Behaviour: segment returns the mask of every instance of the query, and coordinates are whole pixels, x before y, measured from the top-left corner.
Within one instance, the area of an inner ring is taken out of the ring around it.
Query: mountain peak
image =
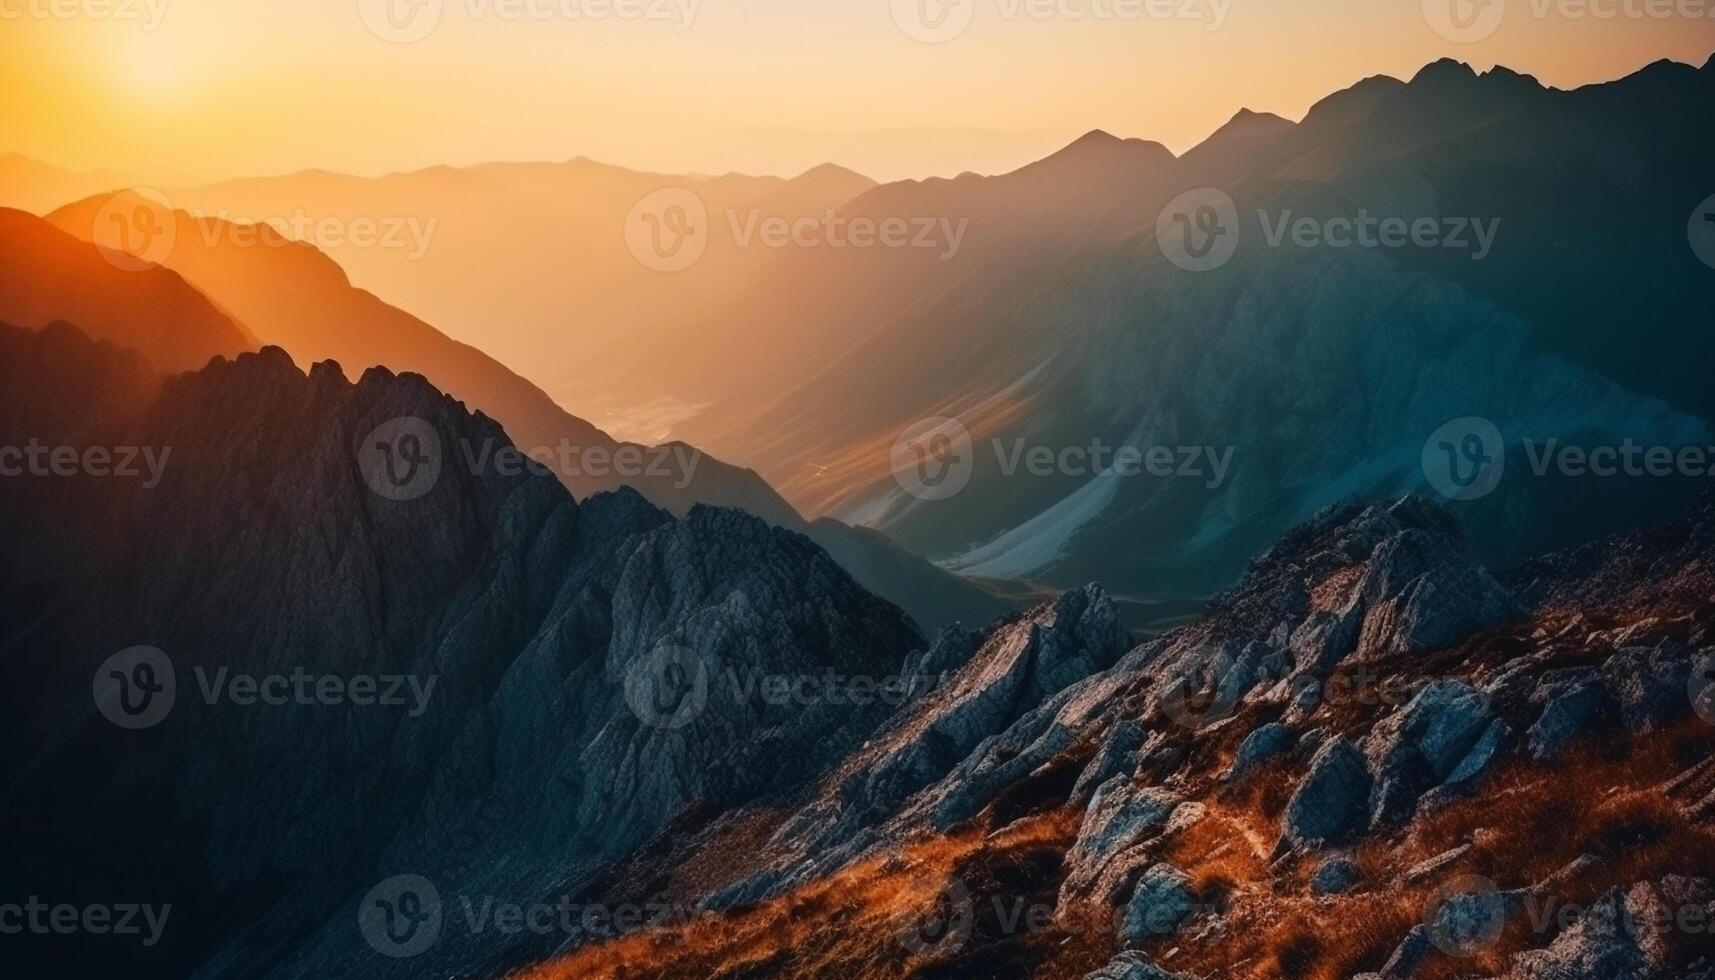
[[[1456,79],[1463,80],[1478,78],[1476,71],[1467,63],[1451,58],[1441,58],[1425,66],[1410,80],[1410,84],[1416,85],[1421,82]]]
[[[1347,88],[1329,95],[1315,103],[1305,115],[1302,125],[1332,126],[1338,128],[1358,123],[1369,116],[1380,102],[1405,87],[1406,83],[1389,75],[1374,75],[1366,78]]]
[[[1120,138],[1099,128],[1085,134],[1055,153],[1030,167],[1035,167],[1043,164],[1105,167],[1117,164],[1128,165],[1174,159],[1172,153],[1159,143],[1135,138]]]
[[[1215,135],[1241,135],[1270,134],[1294,127],[1295,123],[1275,113],[1254,111],[1247,108],[1241,108],[1231,119],[1216,131]]]
[[[843,166],[831,162],[827,162],[811,168],[791,179],[797,181],[837,179],[842,180],[861,180],[866,181],[870,179],[864,175]]]

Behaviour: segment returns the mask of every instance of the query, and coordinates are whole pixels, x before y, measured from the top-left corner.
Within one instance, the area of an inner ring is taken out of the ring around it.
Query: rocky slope
[[[506,437],[416,376],[370,370],[354,385],[328,362],[304,373],[274,347],[156,383],[122,352],[62,329],[5,332],[4,392],[32,392],[5,427],[55,446],[171,449],[155,485],[118,477],[33,475],[6,481],[3,625],[7,758],[0,770],[6,839],[32,842],[0,858],[5,893],[171,903],[179,925],[148,949],[50,936],[22,948],[14,962],[62,971],[160,976],[419,976],[428,965],[379,961],[350,972],[354,952],[373,953],[350,923],[373,881],[409,869],[471,894],[504,894],[526,902],[592,875],[686,813],[776,797],[856,746],[883,717],[880,703],[857,713],[763,699],[732,679],[886,671],[923,644],[903,613],[863,591],[811,541],[736,512],[697,507],[681,522],[626,490],[577,503],[548,475],[441,470],[416,497],[401,498],[372,447],[389,420],[414,419],[418,436],[443,442]],[[119,727],[90,687],[115,671],[138,684],[175,678],[166,718],[139,731]],[[435,962],[465,970],[506,961],[506,945],[446,943]],[[104,660],[142,643],[163,653],[152,678]],[[292,684],[310,678],[281,702],[262,700],[241,676]],[[82,385],[38,387],[58,371],[87,379]]]
[[[1715,657],[1714,498],[1677,523],[1541,559],[1499,579],[1475,560],[1451,516],[1420,498],[1330,509],[1289,533],[1195,623],[1128,651],[1104,627],[1100,591],[1077,593],[987,635],[943,634],[925,656],[964,665],[889,722],[771,834],[764,860],[730,860],[720,876],[652,874],[658,885],[628,893],[696,905],[702,915],[584,948],[525,974],[530,977],[1083,977],[1089,980],[1507,977],[1511,980],[1708,977],[1715,969],[1705,925],[1715,908],[1715,729],[1704,674]],[[754,831],[737,822],[705,831],[686,854]]]

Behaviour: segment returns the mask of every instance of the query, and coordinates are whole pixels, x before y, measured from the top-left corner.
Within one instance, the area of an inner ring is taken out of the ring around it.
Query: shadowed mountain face
[[[368,435],[394,418],[413,417],[444,443],[506,438],[419,378],[374,370],[352,385],[330,364],[302,373],[274,347],[171,379],[154,394],[122,353],[63,328],[36,333],[6,329],[3,391],[32,390],[32,414],[5,419],[51,446],[148,446],[168,455],[156,482],[69,476],[39,496],[5,495],[6,743],[31,747],[4,762],[5,834],[34,844],[6,851],[0,878],[35,895],[91,888],[107,895],[147,886],[191,925],[138,958],[134,950],[69,943],[35,951],[98,973],[122,963],[138,976],[322,975],[351,952],[357,903],[378,871],[469,877],[468,893],[529,894],[582,882],[695,807],[723,807],[777,795],[866,736],[885,706],[854,714],[743,698],[735,679],[886,672],[922,643],[904,613],[867,594],[808,540],[739,513],[698,507],[681,523],[626,490],[578,504],[547,475],[466,474],[448,466],[421,496],[399,500]],[[163,651],[159,669],[117,695],[123,705],[170,703],[170,716],[144,732],[118,728],[88,698],[104,659],[140,643]],[[403,700],[339,703],[311,682],[257,701],[240,677],[331,677],[357,674]],[[690,698],[703,725],[695,739],[677,734],[673,716]],[[81,375],[83,385],[35,389],[35,373]],[[695,673],[684,690],[667,685],[668,665]],[[468,963],[492,964],[503,951],[487,943]]]
[[[1458,62],[1438,62],[1407,82],[1371,78],[1316,105],[1299,124],[1243,113],[1182,160],[1098,133],[1015,175],[881,186],[846,208],[972,218],[961,252],[948,262],[913,251],[857,256],[811,251],[783,257],[749,297],[694,324],[666,326],[621,375],[643,401],[658,396],[705,407],[674,432],[755,468],[802,510],[878,527],[913,550],[969,574],[1046,579],[1069,587],[1094,576],[1129,590],[1198,590],[1231,581],[1249,556],[1288,525],[1347,495],[1427,489],[1422,449],[1440,425],[1469,415],[1491,420],[1507,440],[1514,475],[1527,471],[1520,440],[1703,447],[1715,409],[1697,366],[1715,358],[1706,300],[1712,276],[1686,245],[1687,218],[1706,195],[1715,142],[1699,120],[1715,102],[1715,69],[1661,63],[1614,83],[1558,92],[1502,68],[1480,75]],[[1502,562],[1648,516],[1664,494],[1683,503],[1691,490],[1524,479],[1464,512],[1484,553]],[[922,501],[902,491],[891,450],[914,422],[953,417],[975,438],[972,482],[952,500]],[[1180,193],[1212,185],[1235,201],[1236,254],[1211,271],[1187,271],[1166,259],[1156,221]],[[1095,435],[1106,445],[1203,453],[1190,477],[1118,479],[1053,466],[1041,477],[1004,472],[1016,449],[1087,449]],[[1298,243],[1291,223],[1359,220],[1434,221],[1436,241],[1381,249]],[[782,351],[736,376],[692,373],[713,356],[711,340]],[[1223,475],[1206,460],[1230,450]],[[695,351],[673,371],[673,350]]]
[[[579,500],[623,487],[632,487],[658,506],[682,517],[697,503],[742,509],[775,525],[808,534],[831,551],[867,588],[902,605],[924,628],[933,629],[954,621],[985,622],[1008,608],[982,591],[898,549],[881,534],[856,530],[832,520],[808,524],[754,472],[728,465],[682,443],[657,447],[623,443],[565,411],[538,388],[481,351],[448,338],[428,324],[350,285],[343,270],[314,246],[289,240],[269,226],[236,225],[174,211],[134,192],[91,198],[58,210],[48,219],[62,231],[109,246],[118,263],[129,262],[123,246],[136,243],[105,222],[106,216],[143,214],[169,245],[154,255],[167,269],[150,269],[143,275],[176,283],[190,302],[202,302],[198,289],[267,342],[292,352],[301,367],[334,360],[356,377],[372,366],[421,374],[441,389],[501,423],[515,446],[558,476]],[[35,317],[81,323],[80,314],[99,297],[123,289],[123,311],[151,310],[149,295],[117,268],[114,277],[86,261],[62,279],[67,288],[37,302],[49,312]],[[466,467],[496,466],[492,445],[445,446]],[[63,236],[42,221],[17,214],[18,231],[58,242]],[[152,344],[156,335],[172,336],[165,319],[116,340]],[[186,358],[187,366],[204,364],[212,352]]]

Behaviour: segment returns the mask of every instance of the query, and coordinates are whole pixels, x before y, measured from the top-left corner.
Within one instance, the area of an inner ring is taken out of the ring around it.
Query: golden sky
[[[726,0],[0,0],[0,148],[71,168],[191,174],[211,179],[319,168],[364,173],[501,159],[563,159],[580,155],[646,169],[794,173],[829,158],[884,179],[1013,167],[1091,128],[1154,139],[1183,151],[1244,106],[1297,118],[1319,97],[1372,73],[1408,76],[1426,62],[1449,55],[1483,68],[1501,62],[1559,87],[1612,78],[1661,57],[1702,64],[1715,48],[1715,0],[1489,0],[1500,19],[1465,0],[946,0]],[[1432,28],[1436,6],[1456,3],[1482,39],[1460,44]]]

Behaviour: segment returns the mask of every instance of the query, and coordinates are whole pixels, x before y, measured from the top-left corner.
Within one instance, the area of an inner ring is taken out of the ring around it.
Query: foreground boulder
[[[1350,838],[1365,822],[1372,782],[1361,753],[1344,737],[1334,737],[1324,744],[1312,759],[1307,775],[1289,800],[1285,813],[1281,846],[1285,848],[1313,848],[1338,844]]]

